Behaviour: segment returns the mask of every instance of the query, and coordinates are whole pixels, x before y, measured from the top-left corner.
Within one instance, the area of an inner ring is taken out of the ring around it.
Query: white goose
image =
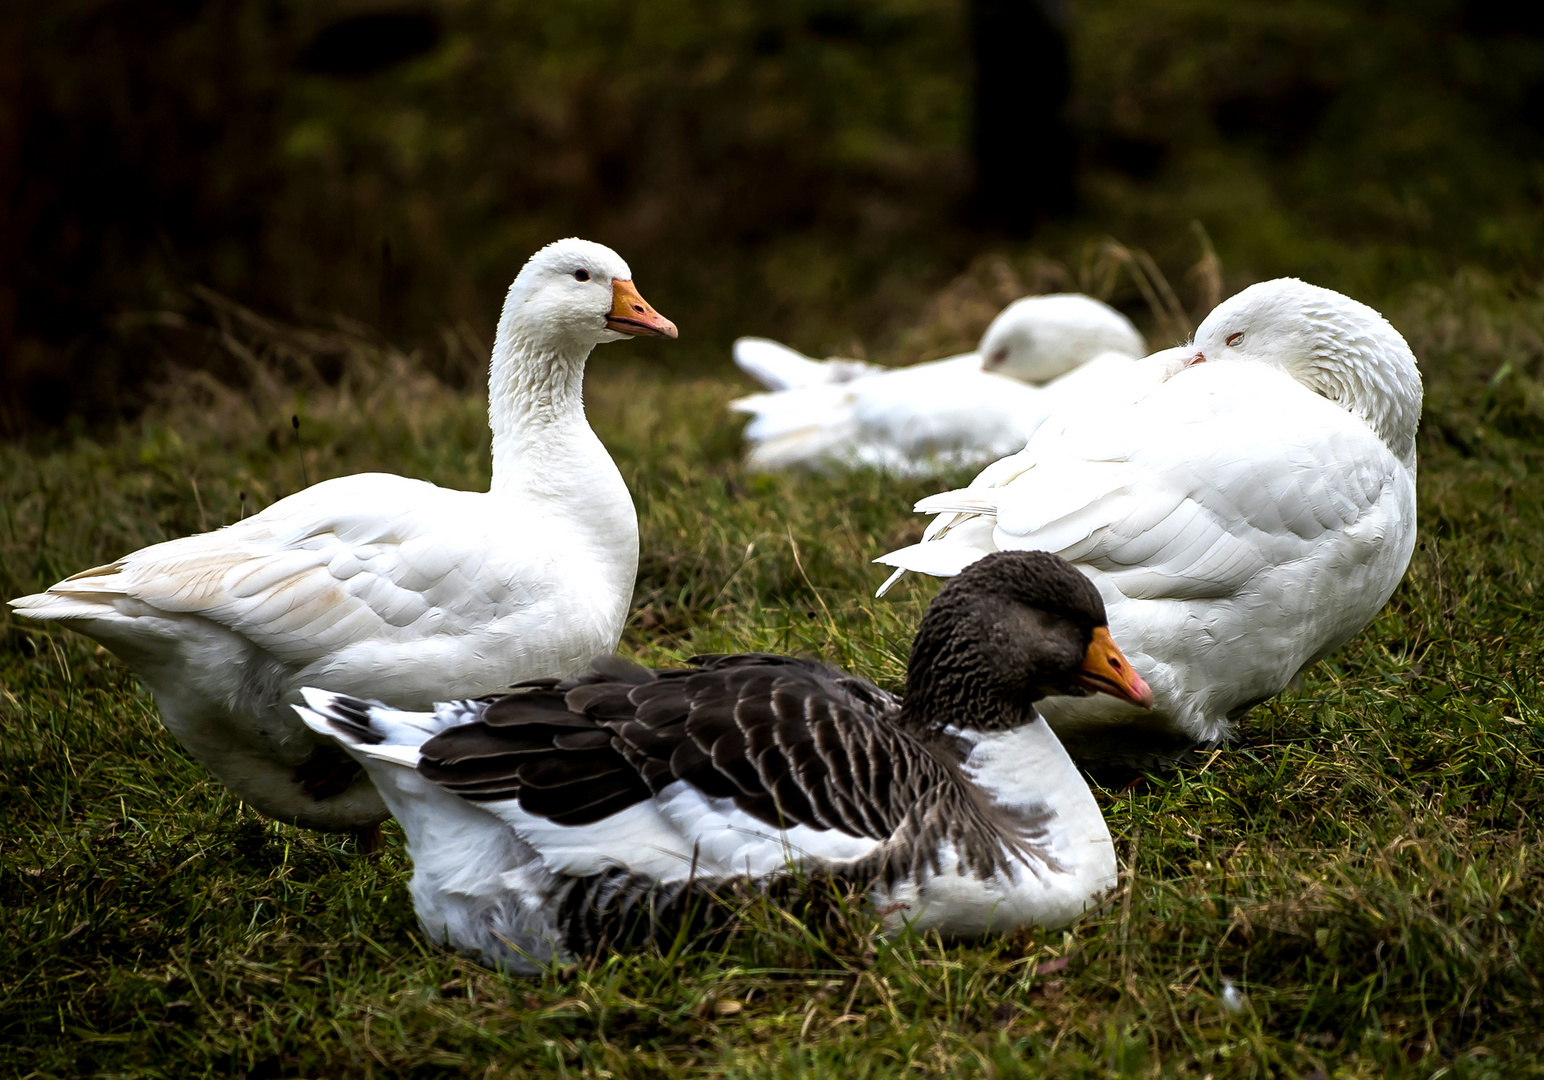
[[[299,721],[290,706],[305,685],[374,695],[405,708],[426,708],[442,697],[488,694],[528,678],[573,674],[619,639],[635,578],[639,546],[635,510],[620,473],[585,419],[581,392],[585,362],[595,344],[640,335],[676,337],[676,328],[642,301],[625,261],[603,245],[570,238],[545,247],[529,260],[507,293],[488,375],[493,479],[488,493],[453,490],[389,474],[360,474],[321,482],[221,530],[157,544],[59,582],[46,592],[10,601],[18,615],[61,622],[109,647],[154,692],[168,730],[226,785],[261,812],[281,820],[323,829],[361,829],[383,820],[387,808],[355,764]]]
[[[492,964],[526,972],[541,962],[724,927],[719,900],[761,889],[806,917],[817,916],[832,879],[865,891],[892,933],[906,926],[960,935],[1003,932],[1028,923],[1057,927],[1071,921],[1115,882],[1115,858],[1108,830],[1090,790],[1033,705],[1046,694],[1097,692],[1140,703],[1151,697],[1110,637],[1097,591],[1065,562],[1047,554],[1014,552],[982,560],[940,591],[917,629],[903,700],[815,661],[759,654],[695,658],[686,670],[649,671],[611,659],[569,682],[544,681],[503,697],[443,704],[433,713],[404,713],[331,692],[306,690],[301,713],[317,733],[335,738],[365,766],[405,831],[415,872],[409,889],[426,934]]]
[[[730,408],[753,416],[744,433],[752,445],[746,459],[754,469],[875,467],[898,475],[920,475],[986,461],[1019,450],[1038,424],[1058,402],[1118,374],[1119,364],[1146,351],[1141,335],[1123,315],[1093,298],[1075,293],[1021,298],[1003,310],[984,333],[978,352],[893,370],[843,358],[817,362],[766,339],[744,338],[735,343],[735,363],[773,391],[738,399]],[[1080,377],[1091,363],[1104,368],[1094,379]]]
[[[1114,756],[1109,726],[1136,724],[1185,741],[1217,741],[1244,710],[1273,695],[1372,621],[1402,579],[1416,542],[1415,440],[1423,393],[1416,361],[1402,336],[1376,311],[1343,295],[1289,278],[1253,285],[1210,312],[1186,350],[1171,350],[1134,365],[1132,379],[1112,387],[1107,400],[1053,415],[1020,453],[990,465],[968,488],[925,498],[916,510],[937,515],[920,543],[878,559],[898,569],[881,593],[907,569],[948,577],[991,551],[1030,548],[1059,552],[1090,577],[1104,595],[1112,630],[1154,691],[1155,706],[1145,713],[1114,703],[1051,699],[1041,709],[1076,756]]]

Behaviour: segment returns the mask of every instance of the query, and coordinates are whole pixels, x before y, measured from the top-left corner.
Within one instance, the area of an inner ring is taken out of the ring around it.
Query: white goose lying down
[[[109,647],[155,693],[166,727],[229,788],[268,816],[320,829],[362,829],[383,820],[387,810],[355,763],[303,725],[290,707],[304,684],[369,694],[405,708],[427,708],[439,697],[487,694],[522,679],[572,674],[618,641],[634,582],[639,546],[634,506],[618,471],[584,417],[581,379],[593,345],[635,335],[676,336],[676,329],[640,298],[625,261],[605,246],[570,238],[536,252],[515,280],[504,305],[490,368],[489,401],[493,462],[489,493],[452,490],[390,474],[361,474],[324,481],[221,530],[154,545],[10,603],[23,616],[61,622]]]
[[[725,906],[705,901],[763,887],[807,916],[833,878],[864,890],[892,932],[906,926],[970,935],[1033,923],[1056,927],[1073,919],[1116,881],[1111,835],[1088,787],[1033,705],[1043,695],[1094,691],[1142,703],[1150,693],[1110,639],[1098,593],[1064,561],[1042,553],[1009,553],[983,560],[941,590],[921,622],[913,647],[904,700],[812,660],[763,655],[700,657],[684,670],[650,671],[611,659],[568,682],[544,681],[507,696],[441,704],[434,713],[402,713],[330,692],[307,690],[301,713],[316,732],[337,738],[365,766],[405,831],[415,871],[410,888],[425,933],[490,964],[528,971],[541,962],[658,940],[668,945],[679,931],[721,926]],[[793,865],[819,883],[798,905]]]
[[[1047,412],[1067,394],[1080,394],[1118,374],[1128,359],[1145,353],[1144,341],[1129,320],[1102,302],[1079,294],[1024,297],[1005,308],[987,330],[976,353],[894,369],[851,360],[814,361],[770,340],[743,337],[734,344],[735,363],[771,390],[734,401],[730,408],[754,416],[744,434],[753,444],[746,459],[753,468],[773,470],[797,466],[846,468],[875,467],[900,475],[917,475],[986,461],[1019,450]],[[1104,369],[1091,381],[1086,370],[1091,363]]]
[[[1421,376],[1405,340],[1377,311],[1337,293],[1289,278],[1254,285],[1218,306],[1198,328],[1192,345],[1144,360],[1104,406],[1064,410],[1047,421],[1021,452],[991,465],[967,488],[926,498],[916,510],[937,515],[920,543],[877,560],[898,568],[881,593],[907,569],[948,577],[993,551],[1033,548],[1058,552],[1090,577],[1104,596],[1112,631],[1154,691],[1155,705],[1146,713],[1112,701],[1053,699],[1041,709],[1075,756],[1100,758],[1112,752],[1105,733],[1113,725],[1141,724],[1186,741],[1214,741],[1229,733],[1231,719],[1282,688],[1373,620],[1403,577],[1416,541],[1415,438],[1422,398]]]

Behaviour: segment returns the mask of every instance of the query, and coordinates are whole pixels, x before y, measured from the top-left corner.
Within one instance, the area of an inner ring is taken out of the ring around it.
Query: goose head
[[[588,357],[596,344],[637,336],[677,337],[676,326],[653,309],[636,290],[628,264],[614,251],[598,243],[571,238],[549,244],[531,257],[509,288],[498,327],[488,373],[488,404],[493,454],[493,488],[502,492],[539,490],[543,499],[552,495],[553,475],[573,490],[582,490],[580,474],[620,492],[616,533],[636,558],[636,528],[633,508],[613,464],[584,418],[582,384]],[[534,469],[524,455],[540,444],[548,447],[541,453],[547,467]]]
[[[1094,298],[1078,294],[1057,294],[1021,298],[1003,309],[988,328],[979,345],[983,369],[1033,384],[1048,382],[1101,353],[1114,351],[1137,357],[1146,353],[1144,340],[1124,315]]]
[[[948,581],[934,599],[919,625],[909,663],[904,710],[919,727],[985,731],[1017,727],[1034,718],[1034,703],[1047,696],[1104,693],[1145,709],[1153,704],[1152,692],[1111,638],[1102,597],[1090,581],[1060,557],[1041,551],[1004,551],[985,556]]]
[[[505,304],[504,321],[523,329],[523,336],[535,336],[554,346],[570,346],[560,351],[586,353],[596,344],[641,336],[677,338],[677,328],[644,300],[633,283],[629,266],[617,253],[604,245],[571,237],[550,244],[533,254],[512,284]]]
[[[1188,364],[1252,360],[1278,368],[1318,394],[1342,406],[1368,424],[1402,462],[1413,468],[1415,436],[1422,402],[1422,383],[1416,361],[1405,339],[1382,315],[1368,306],[1336,292],[1288,277],[1254,284],[1217,306],[1196,329]]]

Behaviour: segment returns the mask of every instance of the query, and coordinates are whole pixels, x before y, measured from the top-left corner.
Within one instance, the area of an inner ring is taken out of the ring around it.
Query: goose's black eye
[[[582,282],[590,280],[590,275],[588,271],[584,269],[579,269],[574,271],[574,278],[578,281]]]
[[[1244,332],[1236,332],[1225,338],[1225,344],[1231,347],[1239,345],[1242,341],[1244,337]]]

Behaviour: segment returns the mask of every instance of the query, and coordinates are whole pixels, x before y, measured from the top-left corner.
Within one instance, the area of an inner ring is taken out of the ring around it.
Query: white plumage
[[[1046,420],[1021,452],[990,465],[968,488],[923,499],[916,510],[937,515],[920,543],[877,560],[898,568],[881,593],[906,570],[950,576],[990,551],[1039,548],[1063,555],[1092,579],[1105,597],[1112,632],[1155,694],[1151,713],[1107,699],[1047,699],[1040,708],[1059,733],[1080,745],[1099,744],[1101,730],[1134,723],[1200,742],[1221,739],[1244,709],[1283,690],[1295,677],[1362,629],[1385,604],[1408,568],[1416,533],[1414,440],[1423,392],[1416,362],[1403,338],[1374,310],[1337,293],[1289,278],[1254,285],[1217,307],[1201,325],[1192,344],[1134,364],[1131,378]]]
[[[554,243],[533,256],[509,289],[489,371],[494,475],[489,493],[456,491],[388,474],[361,474],[321,482],[224,529],[154,545],[10,603],[21,616],[62,622],[108,646],[155,694],[168,730],[224,783],[266,815],[316,828],[357,829],[380,821],[387,811],[367,779],[300,722],[291,708],[302,684],[369,693],[404,708],[424,708],[447,696],[483,695],[527,678],[567,675],[616,645],[633,588],[638,544],[635,510],[620,474],[584,417],[581,388],[585,362],[594,344],[637,334],[675,336],[675,328],[641,301],[622,258],[601,245],[573,239]]]
[[[1146,350],[1141,336],[1124,316],[1089,296],[1064,294],[1023,298],[1006,307],[987,330],[976,353],[894,369],[839,358],[818,363],[766,339],[742,338],[734,344],[735,363],[771,391],[736,400],[731,408],[753,416],[744,433],[752,445],[746,460],[757,469],[874,467],[899,475],[917,475],[983,462],[1018,450],[1056,404],[1118,375],[1121,366]]]
[[[527,685],[505,696],[442,704],[433,713],[405,713],[347,695],[305,688],[298,712],[318,735],[334,738],[363,765],[404,829],[414,869],[411,891],[420,921],[431,938],[512,970],[646,941],[666,942],[707,927],[692,911],[744,890],[763,890],[799,918],[800,878],[862,890],[892,933],[908,927],[960,936],[1068,923],[1115,883],[1114,848],[1093,793],[1033,703],[1049,693],[1095,692],[1150,703],[1150,692],[1110,637],[1098,593],[1069,564],[1040,553],[1006,553],[984,560],[940,591],[918,629],[903,699],[811,660],[761,655],[697,657],[687,667],[653,672],[610,659],[572,680]]]

